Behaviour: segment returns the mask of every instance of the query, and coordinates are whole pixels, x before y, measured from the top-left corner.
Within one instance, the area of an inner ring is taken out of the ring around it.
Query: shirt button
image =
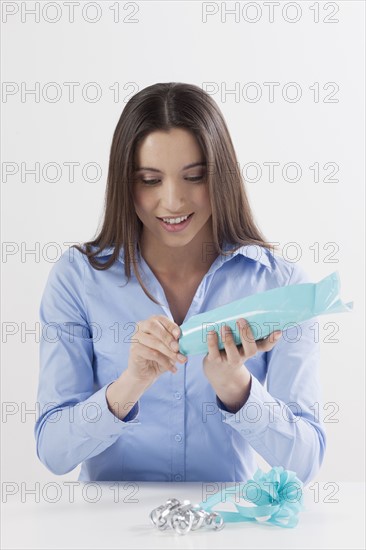
[[[178,474],[177,473],[174,477],[174,480],[177,481],[181,481],[182,479],[182,475]]]
[[[182,436],[180,434],[176,434],[175,436],[175,440],[178,442],[180,442],[182,440]]]
[[[175,391],[174,396],[176,399],[181,399],[181,397],[182,397],[180,392],[176,392]]]

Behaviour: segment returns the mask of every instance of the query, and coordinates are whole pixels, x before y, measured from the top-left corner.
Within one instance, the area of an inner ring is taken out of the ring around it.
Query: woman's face
[[[189,131],[179,128],[173,128],[169,132],[161,131],[155,131],[148,135],[139,145],[136,152],[136,169],[134,181],[134,203],[137,215],[144,225],[145,236],[154,241],[171,246],[181,246],[189,243],[202,230],[202,235],[206,237],[211,233],[208,229],[208,224],[211,228],[211,207],[206,176],[205,160],[196,139]],[[170,232],[164,228],[158,218],[168,217],[173,218],[187,215],[194,213],[187,226],[179,232]]]

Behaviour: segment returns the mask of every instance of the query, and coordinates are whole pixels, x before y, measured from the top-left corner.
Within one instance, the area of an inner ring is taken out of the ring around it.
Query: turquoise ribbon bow
[[[210,513],[217,502],[234,501],[237,512],[214,510],[220,514],[225,522],[263,522],[287,528],[294,528],[298,522],[298,513],[304,508],[303,499],[303,483],[296,476],[295,472],[287,470],[281,466],[272,468],[269,472],[265,473],[260,469],[257,470],[252,479],[245,483],[236,484],[233,492],[233,486],[210,497],[206,501],[202,501],[199,506]],[[240,498],[257,505],[255,506],[243,506],[236,503]]]

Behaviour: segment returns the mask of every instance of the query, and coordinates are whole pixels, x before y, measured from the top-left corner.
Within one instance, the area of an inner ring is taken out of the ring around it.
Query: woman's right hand
[[[154,315],[145,320],[137,322],[137,331],[132,335],[128,364],[128,369],[133,377],[144,382],[153,382],[162,374],[167,371],[174,373],[178,370],[174,365],[178,361],[182,364],[187,361],[187,357],[183,356],[179,357],[178,347],[179,348],[178,340],[182,329],[167,317],[159,315]],[[177,336],[173,332],[178,329]],[[171,347],[175,344],[174,348]]]

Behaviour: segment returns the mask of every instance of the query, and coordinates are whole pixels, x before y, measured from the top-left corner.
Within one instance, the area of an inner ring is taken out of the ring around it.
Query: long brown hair
[[[258,245],[272,250],[276,247],[267,242],[255,222],[246,193],[245,187],[229,132],[222,114],[214,100],[204,91],[196,85],[176,82],[154,84],[143,89],[133,96],[126,104],[115,129],[111,146],[104,209],[104,220],[99,233],[94,240],[84,243],[85,250],[76,245],[72,245],[85,255],[94,269],[105,270],[112,266],[118,257],[122,246],[124,251],[125,276],[128,284],[131,277],[131,263],[137,279],[146,295],[154,302],[159,304],[145,287],[138,272],[135,245],[139,249],[143,225],[135,211],[133,196],[136,145],[150,133],[157,130],[168,131],[173,128],[183,128],[192,132],[201,148],[207,167],[207,179],[212,213],[213,245],[217,254],[229,255],[243,245]],[[99,263],[94,257],[106,247],[114,247],[114,251],[107,262]],[[225,241],[235,246],[226,252],[221,248]],[[90,246],[98,248],[92,251]]]

